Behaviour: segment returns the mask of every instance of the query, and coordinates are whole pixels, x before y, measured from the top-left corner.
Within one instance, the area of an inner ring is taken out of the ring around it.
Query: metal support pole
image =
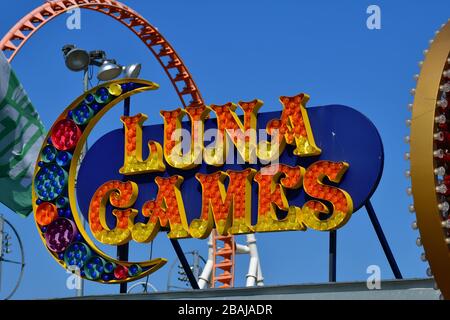
[[[128,261],[129,257],[129,245],[127,242],[126,244],[118,246],[117,249],[117,256],[119,260],[124,261]],[[130,97],[126,97],[124,101],[124,109],[123,113],[126,117],[130,115]],[[120,293],[127,293],[127,283],[125,282],[120,284]]]
[[[336,267],[337,261],[336,257],[337,247],[337,231],[332,229],[329,233],[329,282],[336,282]]]
[[[185,272],[187,276],[191,286],[194,289],[200,289],[196,279],[192,271],[181,247],[177,239],[170,239],[170,241],[172,245]]]
[[[200,289],[208,288],[210,286],[214,261],[213,241],[213,237],[212,233],[211,233],[208,239],[208,258],[206,263],[200,276],[199,277],[198,284]]]
[[[89,70],[87,67],[84,71],[83,78],[83,88],[84,92],[88,91],[89,89]]]
[[[199,267],[200,261],[199,252],[196,250],[195,249],[192,253],[193,257],[193,274],[197,282],[198,282],[199,276]]]
[[[86,92],[89,90],[89,70],[87,67],[84,71],[83,78],[83,91]],[[77,289],[76,291],[77,297],[81,297],[84,296],[84,279],[80,277],[80,285]],[[86,155],[88,148],[88,140],[86,140],[86,142],[83,148],[82,153],[80,160],[81,161],[84,156]],[[82,215],[83,228],[86,229],[86,220]],[[77,170],[78,172],[79,167],[80,166],[78,166]],[[80,165],[80,162],[77,164]]]
[[[250,258],[248,272],[246,276],[246,287],[252,287],[257,285],[258,273],[258,267],[260,263],[257,248],[256,242],[256,238],[254,234],[248,234],[246,235],[247,241],[247,247],[249,248],[249,252]]]
[[[402,275],[391,250],[377,217],[370,200],[368,200],[365,205],[367,211],[372,224],[374,228],[380,243],[394,275],[396,279],[403,279]]]
[[[117,252],[118,260],[123,261],[128,261],[129,251],[129,244],[127,243],[128,244],[121,245],[117,247]],[[127,293],[127,283],[125,282],[121,283],[120,284],[120,293]]]
[[[129,116],[130,114],[130,97],[126,97],[128,98],[125,98],[124,103],[124,110],[123,114],[126,116]]]

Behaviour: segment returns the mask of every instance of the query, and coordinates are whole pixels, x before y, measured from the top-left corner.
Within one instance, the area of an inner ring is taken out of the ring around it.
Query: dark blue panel
[[[376,128],[370,120],[359,112],[349,107],[340,105],[329,105],[307,108],[316,144],[323,150],[320,156],[301,158],[293,155],[291,146],[288,146],[280,158],[280,163],[291,165],[300,165],[306,168],[314,162],[319,160],[344,161],[349,163],[349,168],[339,186],[350,194],[353,200],[355,211],[359,209],[372,194],[375,190],[382,175],[384,155],[382,143]],[[188,221],[200,217],[201,207],[201,188],[194,176],[196,172],[210,173],[219,170],[241,170],[247,167],[239,164],[227,165],[218,168],[204,164],[194,169],[185,171],[172,168],[166,164],[167,171],[163,173],[128,176],[119,175],[119,168],[123,165],[124,149],[124,129],[117,129],[101,137],[89,150],[79,170],[77,185],[77,195],[79,206],[83,214],[87,215],[90,199],[100,185],[109,180],[130,180],[136,182],[139,186],[139,196],[134,207],[140,211],[144,202],[155,198],[157,191],[157,187],[154,181],[155,176],[170,176],[176,174],[182,175],[185,179],[182,186],[182,195],[184,200]],[[154,140],[163,143],[163,124],[143,127],[143,141]],[[287,195],[290,204],[301,206],[308,198],[302,189],[288,190]],[[280,117],[281,112],[270,112],[258,114],[258,128],[264,128],[268,120]],[[252,213],[252,219],[255,224],[257,213],[257,184],[253,182]],[[206,120],[205,127],[209,128],[217,126],[215,119]],[[108,214],[108,223],[112,228],[115,224],[114,217]],[[143,217],[139,214],[136,221],[145,221]],[[148,150],[144,150],[144,156],[148,155]],[[259,165],[249,165],[257,169]]]

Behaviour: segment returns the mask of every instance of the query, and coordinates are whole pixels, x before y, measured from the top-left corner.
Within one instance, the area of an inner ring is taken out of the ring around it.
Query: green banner
[[[37,113],[31,103],[25,91],[12,70],[4,54],[0,51],[0,201],[13,211],[22,215],[27,216],[32,210],[31,192],[32,178],[36,159],[45,135],[45,129]]]

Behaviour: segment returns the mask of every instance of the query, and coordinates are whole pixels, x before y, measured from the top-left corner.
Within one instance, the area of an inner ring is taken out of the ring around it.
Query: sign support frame
[[[387,240],[378,219],[374,209],[369,198],[364,205],[368,214],[370,220],[374,229],[380,244],[387,259],[393,273],[396,279],[404,279],[398,265]],[[337,258],[337,230],[333,230],[329,232],[329,282],[336,282]]]
[[[396,279],[403,279],[403,277],[397,263],[395,258],[391,250],[388,242],[385,236],[374,209],[371,203],[370,199],[366,201],[365,207],[367,212],[373,226],[377,235],[379,241],[382,247],[386,257],[388,261],[392,271]]]

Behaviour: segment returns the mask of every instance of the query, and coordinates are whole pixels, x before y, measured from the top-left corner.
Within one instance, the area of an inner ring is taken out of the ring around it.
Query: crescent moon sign
[[[107,111],[126,98],[143,91],[154,90],[159,87],[156,83],[138,79],[122,79],[105,83],[85,92],[75,100],[61,114],[54,123],[42,145],[34,172],[32,194],[34,217],[41,239],[49,252],[59,264],[65,268],[73,271],[78,268],[82,278],[103,283],[118,283],[132,281],[152,273],[162,267],[168,260],[160,258],[142,262],[132,262],[120,261],[109,256],[97,247],[83,227],[83,223],[78,212],[75,188],[79,160],[82,155],[86,140],[90,132]]]

